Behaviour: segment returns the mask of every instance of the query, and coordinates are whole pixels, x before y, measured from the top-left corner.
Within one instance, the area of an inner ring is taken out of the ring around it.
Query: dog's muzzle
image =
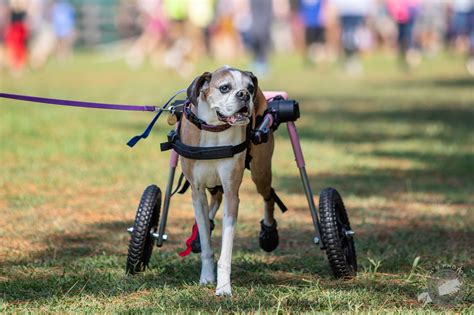
[[[231,125],[244,125],[249,123],[250,122],[249,115],[250,117],[249,107],[245,104],[240,110],[233,114],[229,116],[226,116],[222,114],[218,111],[216,111],[218,119]]]

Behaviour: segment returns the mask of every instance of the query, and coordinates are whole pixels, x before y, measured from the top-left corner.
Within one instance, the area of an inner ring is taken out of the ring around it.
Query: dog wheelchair
[[[315,204],[296,127],[295,122],[300,116],[298,101],[289,100],[286,92],[263,92],[268,102],[268,107],[263,116],[257,119],[256,129],[252,130],[250,136],[250,141],[256,145],[267,142],[271,129],[276,130],[280,124],[286,123],[289,136],[295,157],[296,164],[299,170],[303,188],[306,196],[315,232],[313,242],[326,252],[329,264],[335,277],[345,279],[355,277],[357,270],[357,262],[354,241],[354,232],[351,228],[347,212],[340,194],[334,188],[327,188],[322,191],[319,197],[319,214]],[[131,235],[129,244],[126,268],[127,274],[134,274],[144,270],[148,265],[154,246],[161,247],[167,239],[166,228],[171,199],[176,192],[184,193],[189,186],[187,182],[183,182],[183,174],[179,179],[177,187],[173,189],[179,157],[177,150],[172,150],[169,163],[170,169],[162,207],[162,192],[156,185],[151,185],[146,188],[141,198],[133,226],[127,229]],[[171,107],[176,109],[170,117],[173,117],[171,124],[176,123],[182,115],[183,101],[175,101]],[[275,201],[283,211],[284,206],[277,196]],[[168,137],[169,143],[173,141],[172,137],[177,133],[172,131]],[[162,151],[172,147],[163,148],[162,144]]]

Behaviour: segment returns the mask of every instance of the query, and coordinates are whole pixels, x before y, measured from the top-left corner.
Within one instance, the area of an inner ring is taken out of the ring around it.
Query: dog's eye
[[[254,86],[250,84],[247,88],[248,92],[251,94],[253,94],[255,92],[255,88]]]
[[[229,92],[231,88],[230,85],[226,84],[219,87],[220,92],[224,94]]]

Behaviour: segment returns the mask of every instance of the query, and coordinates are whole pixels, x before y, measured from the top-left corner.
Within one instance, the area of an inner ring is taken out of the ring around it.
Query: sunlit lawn
[[[247,173],[241,191],[240,215],[232,268],[234,297],[216,298],[212,287],[198,287],[199,259],[196,255],[181,260],[177,254],[191,230],[193,212],[189,194],[173,198],[168,225],[169,242],[161,249],[155,249],[149,270],[135,278],[124,275],[128,235],[125,228],[131,225],[141,192],[149,183],[157,183],[163,190],[167,179],[169,153],[160,153],[159,146],[170,128],[163,119],[149,138],[130,150],[125,144],[130,137],[142,132],[151,118],[151,114],[65,108],[0,100],[0,302],[0,311],[94,312],[139,311],[173,312],[260,311],[266,312],[333,311],[446,310],[432,304],[424,306],[416,299],[425,288],[428,269],[447,263],[463,266],[468,283],[474,276],[474,80],[466,75],[461,58],[443,56],[427,60],[411,74],[400,72],[393,57],[373,56],[365,61],[365,74],[359,78],[346,77],[338,65],[325,64],[305,69],[297,57],[275,57],[271,76],[259,81],[264,90],[285,90],[301,104],[302,117],[297,123],[314,192],[329,186],[337,188],[343,196],[355,231],[360,272],[356,279],[346,282],[333,280],[325,255],[311,242],[314,232],[285,128],[278,129],[274,167],[274,185],[290,209],[286,214],[277,213],[281,240],[279,249],[269,255],[258,248],[259,221],[264,207]],[[0,71],[0,91],[70,99],[137,104],[161,104],[173,92],[188,85],[192,78],[183,79],[171,72],[146,67],[137,71],[128,70],[122,61],[110,62],[103,56],[82,54],[64,65],[53,62],[43,70],[15,79]],[[472,296],[450,310],[474,312]],[[218,67],[207,61],[199,65],[196,74]],[[220,244],[220,227],[218,223],[213,245],[218,249]],[[418,255],[421,261],[415,269],[411,266]]]

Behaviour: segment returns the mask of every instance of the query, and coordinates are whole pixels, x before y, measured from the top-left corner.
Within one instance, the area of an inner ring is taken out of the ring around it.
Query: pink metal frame
[[[321,239],[321,231],[319,218],[316,206],[314,202],[312,189],[310,183],[305,167],[305,163],[304,158],[299,139],[295,123],[291,121],[287,123],[287,128],[289,136],[292,146],[295,157],[296,164],[300,172],[300,175],[312,218],[314,226],[318,235],[314,239],[314,243],[320,244],[321,249],[325,249],[324,244]],[[269,92],[263,92],[267,100],[268,100],[276,96],[282,96],[286,100],[288,100],[288,93],[281,91],[273,91]]]
[[[298,168],[301,168],[305,166],[305,163],[300,143],[297,131],[294,122],[288,122],[287,125],[288,132],[293,149],[296,161]],[[288,93],[283,91],[264,91],[264,95],[267,100],[271,99],[277,96],[282,96],[286,100],[288,100]]]
[[[175,168],[176,168],[178,163],[179,157],[178,153],[174,150],[171,150],[170,163],[170,167]],[[176,126],[176,129],[177,131],[180,123],[178,122]]]

